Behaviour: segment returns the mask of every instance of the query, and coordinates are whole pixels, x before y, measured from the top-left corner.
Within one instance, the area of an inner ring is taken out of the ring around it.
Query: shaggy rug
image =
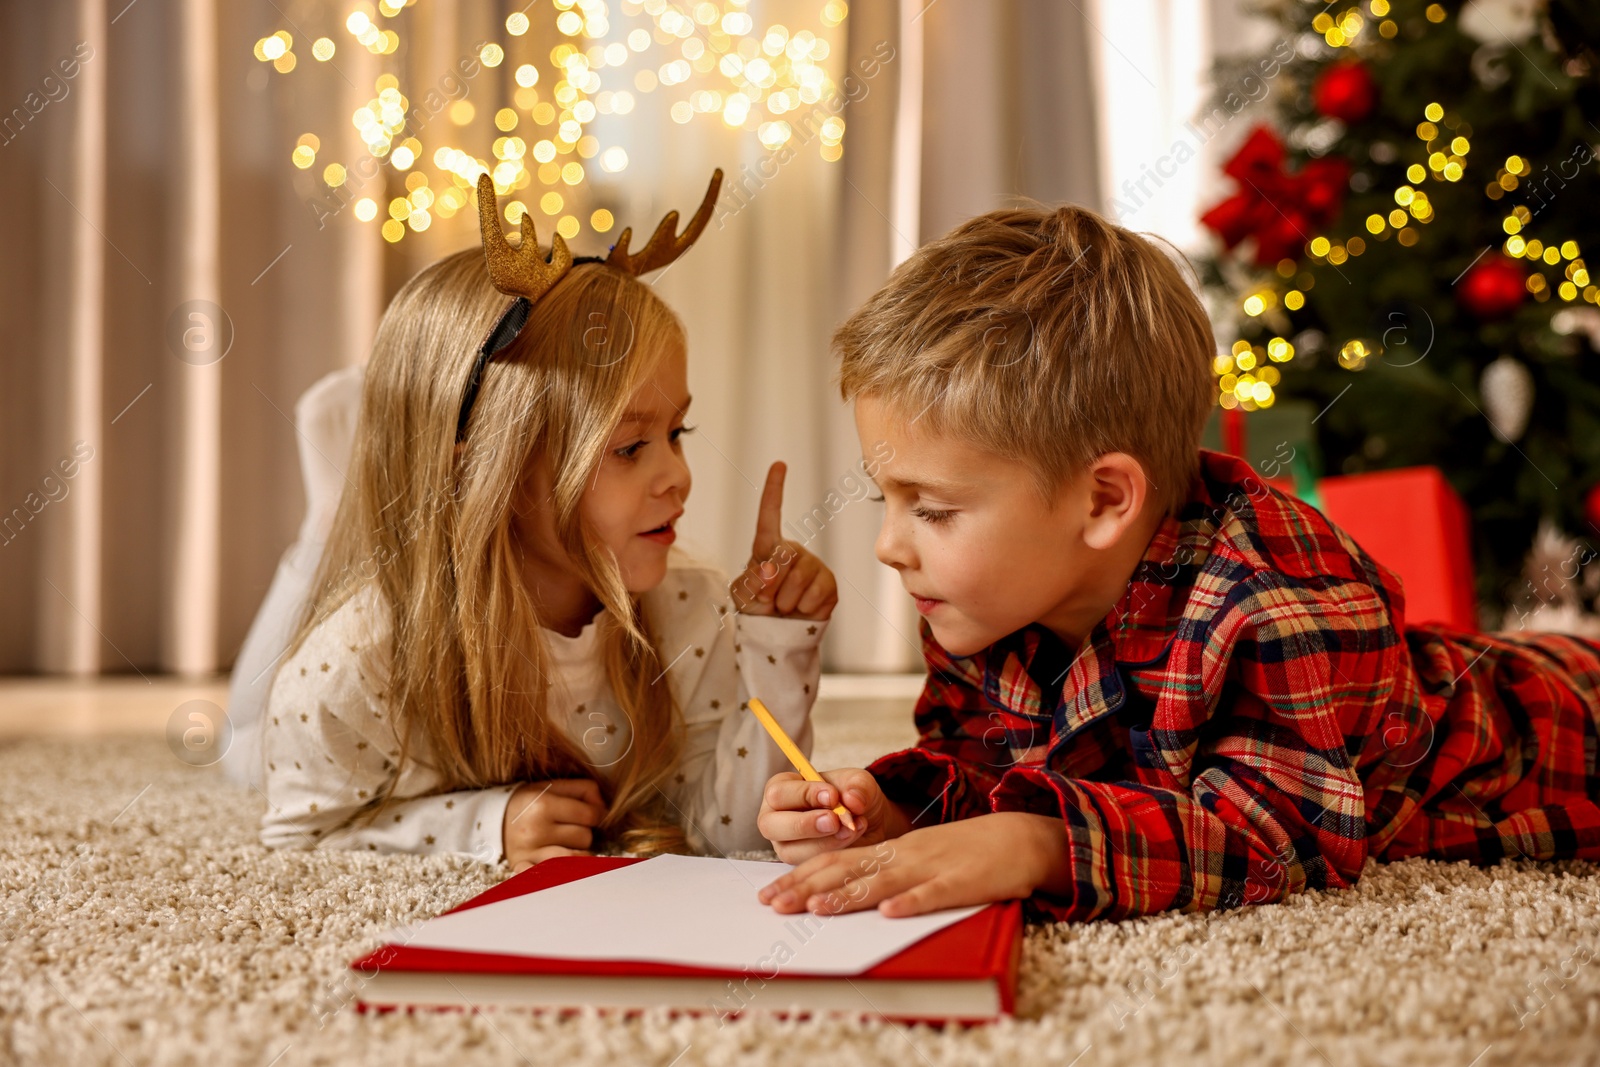
[[[1028,930],[1018,1016],[996,1025],[939,1030],[868,1019],[812,1019],[551,1015],[519,1011],[365,1016],[351,1006],[358,987],[345,968],[395,926],[426,918],[494,884],[508,872],[468,860],[350,852],[267,852],[255,840],[261,797],[229,787],[215,770],[186,767],[158,737],[0,742],[0,1063],[85,1065],[520,1064],[663,1065],[774,1063],[804,1065],[1087,1064],[1419,1064],[1600,1063],[1600,870],[1588,864],[1506,864],[1490,869],[1415,861],[1369,868],[1357,888],[1216,916],[1165,916]],[[905,740],[904,720],[835,714],[818,724],[818,762],[855,764]]]

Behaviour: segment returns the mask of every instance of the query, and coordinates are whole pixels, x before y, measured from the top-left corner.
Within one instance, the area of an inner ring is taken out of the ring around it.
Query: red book
[[[626,1011],[663,1007],[676,1011],[733,1016],[749,1010],[785,1014],[842,1013],[931,1022],[985,1022],[1012,1013],[1022,938],[1020,902],[996,904],[937,932],[856,976],[721,970],[660,963],[562,959],[443,950],[390,943],[350,965],[359,988],[358,1010],[504,1007],[509,1006],[564,1010],[588,1007]],[[600,874],[641,860],[618,858],[560,857],[543,862],[445,913],[451,914]],[[801,914],[794,916],[797,935],[822,918]]]

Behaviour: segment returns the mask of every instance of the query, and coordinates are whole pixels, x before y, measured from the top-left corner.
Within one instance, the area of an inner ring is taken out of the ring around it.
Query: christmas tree
[[[1479,598],[1491,625],[1525,593],[1524,563],[1541,521],[1600,547],[1600,296],[1587,264],[1600,250],[1600,7],[1594,0],[1482,0],[1448,5],[1412,0],[1316,3],[1282,0],[1260,11],[1281,30],[1271,56],[1219,65],[1218,106],[1241,84],[1271,84],[1255,111],[1263,117],[1224,169],[1239,191],[1205,213],[1202,221],[1217,235],[1217,252],[1199,265],[1218,326],[1237,339],[1215,359],[1219,402],[1229,420],[1293,399],[1315,407],[1314,439],[1328,475],[1430,463],[1441,468],[1471,510]]]

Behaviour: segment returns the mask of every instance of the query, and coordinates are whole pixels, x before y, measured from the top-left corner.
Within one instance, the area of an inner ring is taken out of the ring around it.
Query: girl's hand
[[[884,796],[873,775],[862,769],[847,769],[823,772],[824,782],[808,782],[795,772],[781,772],[768,780],[758,818],[758,829],[772,843],[779,860],[796,865],[824,853],[856,846],[872,845],[906,832],[910,828],[901,811]],[[832,807],[841,803],[854,815],[856,830],[845,829]]]
[[[737,611],[746,614],[827,620],[838,601],[837,586],[834,576],[821,560],[798,543],[781,538],[781,512],[785,465],[776,461],[769,470],[760,505],[751,556],[745,571],[729,586]]]
[[[588,855],[593,842],[593,828],[603,819],[605,808],[597,783],[587,779],[559,779],[521,784],[511,795],[504,816],[502,836],[506,859],[515,874],[553,856]]]
[[[1059,818],[1006,811],[915,830],[871,847],[853,848],[815,856],[760,890],[757,898],[781,913],[807,911],[824,916],[875,907],[886,917],[903,917],[956,907],[1027,897],[1039,889],[1057,893],[1070,886],[1069,851],[1064,825]]]

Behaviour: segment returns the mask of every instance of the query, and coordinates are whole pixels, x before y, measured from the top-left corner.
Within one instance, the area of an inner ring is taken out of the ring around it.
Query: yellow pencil
[[[824,782],[823,778],[815,769],[803,753],[783,729],[760,700],[752,697],[748,701],[749,707],[775,742],[805,780],[813,782]],[[857,828],[852,813],[841,804],[833,808],[844,826],[852,832]]]

